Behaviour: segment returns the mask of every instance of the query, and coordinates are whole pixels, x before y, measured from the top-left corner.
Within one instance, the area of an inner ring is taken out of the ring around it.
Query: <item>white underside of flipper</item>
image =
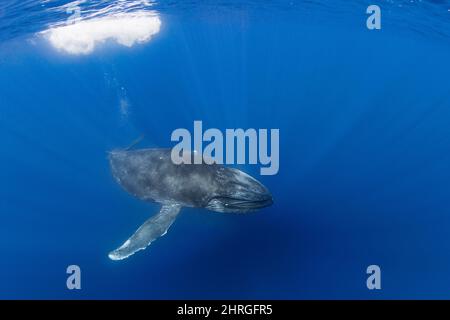
[[[177,204],[172,204],[168,205],[163,205],[159,213],[149,219],[142,225],[139,228],[124,244],[115,250],[109,253],[109,258],[113,260],[122,260],[127,258],[140,250],[143,250],[159,237],[164,236],[180,212],[181,206]]]

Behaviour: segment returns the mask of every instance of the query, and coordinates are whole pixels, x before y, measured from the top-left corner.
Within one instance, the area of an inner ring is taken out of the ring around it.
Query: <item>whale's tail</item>
[[[132,255],[138,251],[143,250],[159,237],[164,236],[180,212],[181,206],[177,204],[171,204],[169,205],[163,205],[159,213],[149,219],[137,229],[137,231],[117,249],[109,253],[109,258],[113,260],[122,260]]]

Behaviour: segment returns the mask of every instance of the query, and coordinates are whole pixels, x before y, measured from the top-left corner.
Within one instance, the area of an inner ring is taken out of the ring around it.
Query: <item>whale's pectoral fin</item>
[[[109,253],[109,258],[113,260],[122,260],[132,255],[136,252],[144,249],[159,237],[165,235],[167,231],[174,221],[180,211],[181,206],[176,204],[171,205],[164,205],[158,214],[149,219],[142,225],[139,228],[124,244],[115,250]]]

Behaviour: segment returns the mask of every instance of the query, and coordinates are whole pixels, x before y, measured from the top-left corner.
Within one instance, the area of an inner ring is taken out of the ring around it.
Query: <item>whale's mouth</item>
[[[214,211],[225,212],[247,212],[256,210],[273,205],[273,200],[271,195],[265,195],[260,197],[252,199],[243,198],[226,196],[218,196],[211,198],[208,203],[207,208]]]

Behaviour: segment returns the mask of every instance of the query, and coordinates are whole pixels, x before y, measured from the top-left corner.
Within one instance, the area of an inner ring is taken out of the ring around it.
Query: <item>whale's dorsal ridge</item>
[[[181,205],[174,203],[163,205],[159,213],[149,219],[137,229],[137,231],[117,249],[109,253],[109,258],[113,260],[124,260],[138,251],[143,250],[159,237],[164,236],[178,215],[181,209]]]

